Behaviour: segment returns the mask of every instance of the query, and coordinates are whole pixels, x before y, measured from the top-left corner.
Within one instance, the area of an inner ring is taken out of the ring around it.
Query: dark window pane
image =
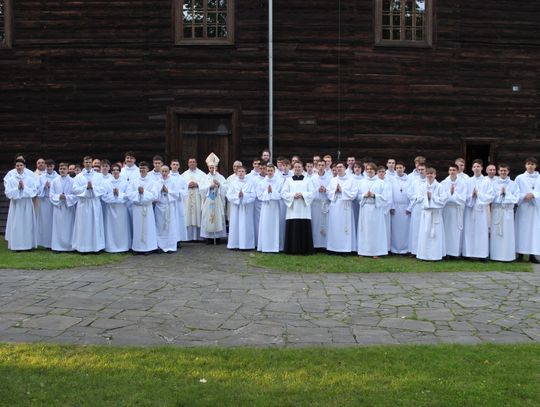
[[[400,37],[400,31],[399,29],[396,29],[392,30],[392,40],[398,40],[402,39]]]
[[[424,39],[423,30],[416,30],[416,40],[418,41],[422,41]]]
[[[382,23],[385,27],[386,26],[390,25],[390,16],[387,14],[383,14],[383,18]]]
[[[207,29],[207,37],[210,38],[215,38],[217,34],[217,31],[215,26],[208,26]]]
[[[193,15],[191,13],[187,12],[183,12],[183,18],[184,24],[191,24],[193,20]]]
[[[215,25],[217,20],[216,15],[216,13],[210,13],[210,11],[207,15],[207,24]]]
[[[405,40],[409,40],[409,41],[413,39],[412,36],[412,30],[408,29],[406,29],[405,32]]]
[[[191,9],[193,5],[193,1],[191,0],[185,0],[183,5],[183,9],[185,10],[187,9]]]
[[[191,26],[189,27],[184,27],[184,38],[188,38],[186,39],[192,38],[192,30]]]
[[[395,26],[400,26],[400,16],[398,15],[393,15],[392,20],[392,24]]]
[[[416,18],[416,27],[423,27],[423,16],[419,15],[417,15]]]
[[[399,0],[394,0],[392,6],[393,11],[395,11],[399,12],[401,8],[401,1]]]
[[[383,0],[383,7],[382,5],[383,11],[389,11],[390,9],[390,4],[391,4],[390,0]]]
[[[208,0],[207,5],[208,10],[213,9],[215,9],[217,6],[217,0]]]
[[[195,20],[194,18],[195,24],[202,24],[204,19],[204,14],[202,13],[195,13]]]
[[[218,37],[223,38],[227,38],[228,34],[228,31],[226,26],[219,26],[218,29]]]
[[[204,30],[203,32],[203,27],[195,27],[195,33],[194,37],[197,38],[203,38]]]
[[[217,0],[218,2],[218,8],[222,10],[226,10],[227,8],[227,0]]]
[[[222,13],[218,14],[218,24],[222,25],[226,25],[227,23],[227,14],[225,13]]]
[[[194,6],[197,9],[202,9],[204,8],[203,1],[204,0],[193,0]]]

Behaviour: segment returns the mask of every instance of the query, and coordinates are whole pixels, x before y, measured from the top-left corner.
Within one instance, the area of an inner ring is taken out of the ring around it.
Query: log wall
[[[440,169],[463,152],[464,141],[476,139],[496,144],[496,159],[510,162],[519,173],[524,157],[540,153],[540,3],[508,0],[436,0],[434,48],[425,49],[374,47],[373,0],[342,0],[340,14],[336,2],[317,0],[274,0],[275,104],[275,154],[298,153],[306,158],[316,153],[368,155],[380,161],[391,155],[409,162],[418,154],[426,155]],[[142,160],[166,150],[167,108],[232,108],[238,110],[238,158],[249,159],[267,145],[267,2],[262,0],[236,0],[235,44],[231,46],[174,46],[171,0],[98,1],[20,0],[14,1],[14,47],[0,50],[0,168],[9,168],[15,152],[25,152],[32,161],[41,156],[77,161],[87,153],[117,161],[124,150],[134,149]],[[520,84],[521,92],[511,92],[513,84]],[[341,47],[339,43],[339,13],[341,17]]]

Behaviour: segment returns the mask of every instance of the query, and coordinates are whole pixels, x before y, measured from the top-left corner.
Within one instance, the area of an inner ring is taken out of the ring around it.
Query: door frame
[[[496,138],[490,137],[491,138],[473,137],[465,137],[461,139],[461,143],[462,157],[467,161],[467,146],[476,145],[490,145],[488,161],[492,162],[496,162],[496,155],[500,142],[500,138]],[[484,168],[490,163],[488,162],[484,164]],[[465,168],[466,172],[471,169]]]
[[[167,107],[166,134],[166,148],[165,150],[166,160],[169,161],[173,158],[180,158],[181,153],[177,147],[183,145],[183,136],[179,131],[179,119],[183,116],[191,116],[198,115],[203,116],[230,115],[231,119],[231,132],[229,148],[229,160],[230,166],[238,157],[238,147],[239,143],[238,126],[238,120],[239,116],[238,109],[230,108],[195,108]]]

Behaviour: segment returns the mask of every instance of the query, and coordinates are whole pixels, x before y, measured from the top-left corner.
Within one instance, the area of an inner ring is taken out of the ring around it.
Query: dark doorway
[[[205,160],[212,151],[220,158],[219,171],[226,178],[232,169],[232,165],[235,155],[234,147],[236,144],[235,127],[236,116],[233,111],[210,110],[206,111],[192,111],[174,110],[169,112],[167,148],[168,159],[176,158],[180,160],[182,170],[186,170],[188,158],[193,157],[197,158],[199,170],[207,171]]]
[[[466,165],[465,172],[470,175],[472,175],[472,162],[477,159],[481,159],[484,163],[483,167],[485,168],[488,164],[494,160],[494,149],[492,144],[483,144],[472,142],[467,142],[465,145],[465,155]]]

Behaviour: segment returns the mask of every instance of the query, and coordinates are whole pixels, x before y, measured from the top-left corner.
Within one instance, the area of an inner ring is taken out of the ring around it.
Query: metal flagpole
[[[269,110],[268,141],[268,145],[270,156],[270,161],[273,162],[273,0],[268,1],[269,6],[268,15],[268,44],[269,84]]]

